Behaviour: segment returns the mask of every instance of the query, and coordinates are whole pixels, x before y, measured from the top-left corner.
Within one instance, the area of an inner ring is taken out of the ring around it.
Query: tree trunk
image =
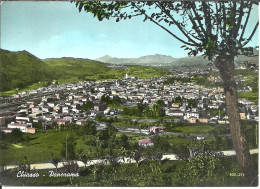
[[[240,173],[243,173],[244,175],[242,178],[243,184],[249,186],[253,181],[255,176],[256,176],[255,172],[256,172],[252,165],[252,160],[251,162],[249,150],[246,144],[245,136],[243,132],[241,127],[240,116],[238,108],[237,95],[237,89],[235,80],[234,75],[234,56],[224,57],[220,56],[216,58],[215,64],[219,71],[224,84],[224,91],[226,102],[226,107],[229,123],[230,130],[231,132],[232,142],[236,152],[237,161],[240,169]]]

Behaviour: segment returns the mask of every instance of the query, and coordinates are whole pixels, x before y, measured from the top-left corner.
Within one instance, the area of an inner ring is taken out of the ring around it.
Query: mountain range
[[[169,56],[158,54],[154,54],[156,55],[152,55],[142,56],[138,58],[122,58],[112,57],[108,55],[98,58],[95,60],[100,61],[106,63],[114,64],[133,65],[142,65],[158,67],[167,68],[165,69],[177,68],[188,69],[186,68],[193,69],[203,69],[207,67],[211,62],[207,59],[202,56],[191,57],[175,58],[171,56]],[[250,63],[257,64],[258,66],[258,56],[250,57],[239,55],[239,56],[235,58],[235,62],[236,66],[240,66],[245,64],[243,63],[246,62],[246,61]],[[258,54],[258,51],[255,51],[256,54]],[[210,66],[214,68],[214,65]]]

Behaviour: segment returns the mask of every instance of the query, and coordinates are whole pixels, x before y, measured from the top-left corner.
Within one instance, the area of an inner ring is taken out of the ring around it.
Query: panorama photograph
[[[259,108],[258,104],[259,78],[259,11],[258,1],[86,1],[0,1],[0,167],[0,186],[114,187],[219,187],[258,186],[258,138]]]

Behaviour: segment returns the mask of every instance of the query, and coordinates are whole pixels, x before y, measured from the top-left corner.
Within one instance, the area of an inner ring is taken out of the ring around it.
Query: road
[[[35,169],[35,170],[54,169],[55,169],[55,166],[51,163],[36,163],[30,165],[31,170]],[[90,161],[85,165],[88,166],[102,163],[107,164],[108,162],[108,160],[104,159],[95,159]],[[135,163],[135,160],[132,158],[128,157],[124,157],[124,161],[122,157],[121,158],[117,158],[119,159],[118,162],[123,163]],[[166,154],[168,155],[163,155],[162,160],[166,159],[173,160],[178,160],[176,154]],[[220,151],[223,152],[224,156],[232,156],[236,155],[235,151],[233,150],[230,150],[226,151]],[[8,170],[13,169],[17,167],[17,165],[7,165],[9,166],[5,166],[5,170]],[[252,149],[251,151],[250,149],[250,154],[256,154],[260,151],[257,149]],[[79,167],[83,167],[85,166],[83,162],[79,161],[77,161],[77,163]],[[62,168],[63,167],[63,163],[65,163],[66,162],[61,162],[58,164],[58,168]]]

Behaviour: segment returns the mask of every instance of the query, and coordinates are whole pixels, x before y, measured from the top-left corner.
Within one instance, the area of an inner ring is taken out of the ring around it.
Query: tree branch
[[[211,37],[210,36],[212,33],[211,21],[209,13],[207,10],[207,5],[205,1],[202,1],[202,5],[203,9],[202,9],[204,13],[205,21],[206,29],[207,37]]]
[[[163,12],[169,17],[178,28],[188,40],[197,45],[201,45],[197,43],[197,42],[190,38],[191,37],[187,34],[188,32],[183,29],[180,25],[173,17],[170,13],[171,12],[167,10],[163,7],[165,6],[161,4],[163,2],[155,2],[155,3],[161,10]]]
[[[181,39],[174,34],[166,28],[165,27],[161,25],[152,18],[149,16],[144,12],[143,14],[147,17],[145,18],[147,18],[158,26],[165,30],[167,32],[172,36],[183,43],[187,45],[194,46],[198,46],[195,44],[189,43]],[[134,4],[132,5],[139,10],[141,12],[145,11],[143,10],[142,10],[137,6]]]
[[[254,35],[258,27],[259,23],[259,21],[258,21],[255,26],[251,34],[247,40],[241,47],[243,47],[249,43]]]
[[[197,39],[200,40],[204,38],[205,36],[202,35],[202,30],[201,32],[198,26],[194,20],[192,16],[193,16],[190,10],[188,10],[188,16],[193,26],[194,31],[195,30],[197,34],[201,39],[196,38]],[[193,35],[194,39],[195,37]]]
[[[226,12],[225,7],[225,2],[220,3],[222,4],[223,19],[223,29],[222,27],[223,33],[223,37],[226,38],[226,21],[225,23],[226,19],[226,14],[225,10]]]
[[[245,30],[250,16],[253,3],[254,2],[250,2],[249,9],[245,23],[241,34],[240,36],[239,43],[241,43],[241,41],[242,41]]]
[[[235,32],[234,30],[235,34],[234,38],[237,38],[239,29],[241,24],[242,18],[244,14],[244,11],[243,10],[245,6],[244,5],[244,1],[242,1],[240,5],[239,14],[238,23],[237,21]]]
[[[196,6],[195,2],[191,2],[191,5],[193,12],[197,18],[199,18],[200,17],[197,12],[196,7]],[[207,35],[205,30],[200,20],[198,19],[197,20],[197,21],[201,29],[201,30],[206,38],[207,38]]]

